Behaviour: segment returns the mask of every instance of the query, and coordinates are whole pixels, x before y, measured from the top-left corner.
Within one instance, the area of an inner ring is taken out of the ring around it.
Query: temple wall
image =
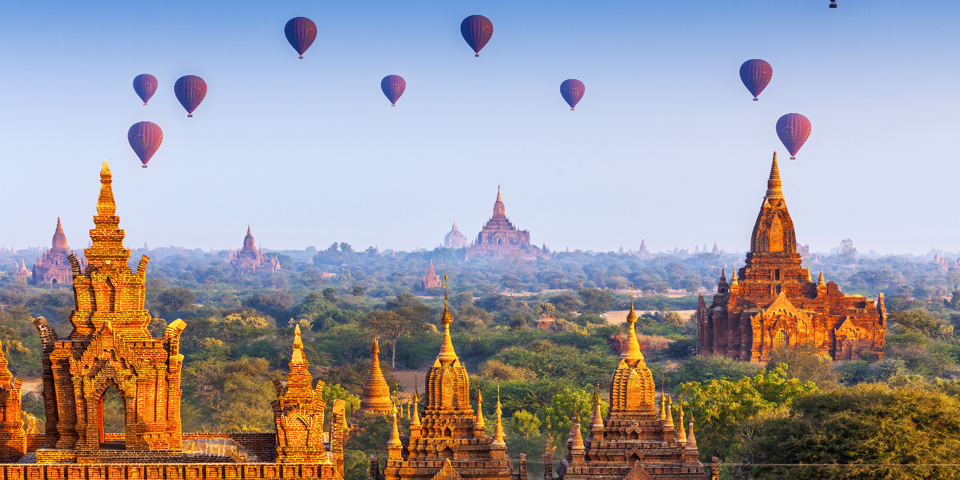
[[[0,464],[0,480],[220,480],[243,479],[248,480],[313,479],[321,478],[332,479],[338,476],[333,465],[303,464],[241,463],[205,464],[201,463],[164,464]]]

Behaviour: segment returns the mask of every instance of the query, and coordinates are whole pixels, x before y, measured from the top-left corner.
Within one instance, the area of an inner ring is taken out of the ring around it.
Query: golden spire
[[[478,386],[477,395],[477,408],[475,424],[476,428],[485,428],[485,423],[484,418],[482,412],[482,405],[483,401],[482,392]]]
[[[502,199],[500,186],[498,184],[498,189],[497,200],[495,201],[502,203],[503,201]]]
[[[392,414],[392,426],[391,437],[388,443],[388,447],[401,447],[402,443],[400,439],[397,417],[397,412],[395,407]]]
[[[390,390],[382,372],[379,361],[380,348],[379,347],[378,339],[375,335],[371,351],[371,368],[370,373],[362,389],[360,410],[386,414],[388,410],[393,405],[390,396]],[[376,331],[376,320],[374,320],[374,327]]]
[[[304,363],[303,344],[299,325],[296,325],[294,334],[293,351],[292,356],[290,362],[291,365],[301,365]]]
[[[807,281],[811,283],[813,282],[812,275],[810,269],[807,269]]]
[[[824,276],[823,270],[821,267],[818,282],[818,286],[826,286],[826,284]]]
[[[450,332],[450,325],[452,322],[452,318],[449,312],[448,303],[448,278],[445,274],[443,286],[444,290],[445,302],[444,312],[442,317],[442,321],[444,328],[444,337],[440,352],[438,356],[438,360],[457,360],[458,358],[455,352]]]
[[[417,431],[420,429],[421,423],[419,416],[419,404],[420,398],[418,392],[417,385],[417,381],[415,378],[415,389],[414,394],[412,400],[412,416],[410,426],[412,432],[416,430]]]
[[[784,198],[781,186],[782,187],[780,175],[778,167],[776,151],[774,153],[770,176],[767,182],[768,186],[765,198]]]
[[[579,417],[573,423],[574,435],[572,445],[570,451],[581,451],[585,450],[585,446],[581,431]]]
[[[732,278],[731,285],[738,285],[739,283],[738,281],[737,270],[735,266],[732,273]]]
[[[495,412],[496,416],[495,437],[492,445],[504,445],[505,447],[504,431],[502,423],[502,410],[501,406],[500,397],[499,385],[498,384],[497,397],[497,402]]]
[[[661,381],[660,408],[659,419],[666,420],[666,408],[665,389],[666,384],[662,376]]]
[[[665,422],[664,426],[674,427],[675,425],[673,420],[672,407],[672,397],[667,397],[666,407]],[[682,424],[681,427],[682,429]]]
[[[98,216],[110,217],[115,216],[116,210],[116,205],[113,194],[111,185],[112,181],[112,174],[109,168],[107,161],[104,161],[100,174],[101,180],[101,188],[97,204],[97,212]]]
[[[678,399],[678,408],[677,413],[679,420],[678,424],[680,427],[678,430],[678,441],[685,444],[687,437],[684,427],[684,416],[682,406],[682,397]]]
[[[595,428],[604,428],[603,420],[601,412],[601,404],[599,391],[599,387],[597,386],[594,393],[593,398],[593,409],[590,426],[592,431]]]
[[[628,329],[628,339],[626,347],[619,357],[624,360],[639,361],[643,361],[644,357],[641,351],[635,330],[635,325],[637,318],[634,308],[633,295],[633,286],[631,285],[630,295],[631,297],[631,307],[627,317]]]
[[[689,424],[689,432],[687,436],[685,448],[690,449],[697,449],[697,445],[694,433],[694,421],[692,415]]]

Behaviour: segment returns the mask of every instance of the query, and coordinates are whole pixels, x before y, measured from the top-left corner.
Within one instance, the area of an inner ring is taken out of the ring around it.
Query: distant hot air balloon
[[[831,4],[830,2],[829,8],[837,8],[836,0],[830,0]]]
[[[316,38],[317,34],[317,28],[315,23],[311,20],[305,17],[297,17],[290,20],[286,23],[284,32],[287,39],[290,44],[298,53],[301,60],[304,53],[312,44]]]
[[[193,111],[197,108],[204,98],[207,91],[207,86],[205,82],[201,77],[193,75],[186,75],[177,80],[174,88],[177,99],[188,112],[188,117],[193,117]]]
[[[569,104],[571,111],[574,111],[575,107],[585,93],[585,86],[581,81],[574,79],[567,79],[561,83],[560,92],[565,101]]]
[[[777,122],[776,127],[777,133],[783,144],[791,154],[791,160],[796,160],[795,155],[803,145],[810,135],[812,128],[810,121],[803,115],[796,113],[790,113],[782,116]]]
[[[402,77],[398,75],[386,75],[381,82],[381,89],[392,105],[390,106],[395,107],[396,102],[405,91],[406,83]]]
[[[162,142],[163,138],[163,132],[159,126],[151,122],[144,121],[134,124],[128,131],[128,142],[143,164],[141,168],[147,168],[147,164],[158,149]]]
[[[157,90],[158,82],[154,76],[149,74],[141,74],[136,76],[133,82],[133,86],[137,94],[142,100],[145,107],[147,103]]]
[[[744,85],[754,97],[754,101],[758,101],[758,96],[770,82],[773,73],[771,65],[766,61],[758,59],[752,59],[743,63],[740,68],[740,77]]]
[[[479,52],[485,46],[492,36],[493,30],[492,22],[487,18],[481,15],[471,15],[463,20],[461,24],[461,34],[470,47],[475,51],[476,57],[479,57]]]

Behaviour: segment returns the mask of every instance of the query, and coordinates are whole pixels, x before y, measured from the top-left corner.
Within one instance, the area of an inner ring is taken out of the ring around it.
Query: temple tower
[[[375,336],[371,351],[371,368],[370,373],[363,387],[360,406],[358,412],[364,412],[383,415],[390,415],[394,410],[394,405],[390,395],[389,387],[385,379],[380,366],[379,357],[380,350],[378,340]]]
[[[34,284],[45,282],[53,284],[67,284],[71,281],[72,275],[71,265],[68,258],[71,254],[61,223],[60,218],[58,217],[56,229],[52,239],[52,248],[43,253],[42,257],[38,259],[33,268],[32,275]]]
[[[180,376],[183,358],[179,353],[179,338],[186,324],[178,319],[168,326],[162,338],[156,339],[146,329],[152,318],[144,307],[145,279],[148,257],[142,257],[135,272],[128,267],[130,251],[123,246],[124,231],[120,229],[112,188],[112,175],[105,161],[100,174],[101,184],[94,229],[90,231],[92,245],[83,252],[89,264],[84,273],[80,274],[80,264],[75,256],[69,255],[76,306],[69,318],[74,330],[61,341],[43,318],[34,320],[43,344],[43,375],[47,432],[46,443],[37,453],[37,463],[75,461],[81,457],[90,462],[129,452],[178,452],[182,446],[180,412]],[[102,405],[106,389],[114,387],[123,401],[125,412],[123,442],[107,442],[104,434]]]
[[[14,378],[8,367],[8,362],[3,352],[2,345],[0,345],[0,463],[16,463],[26,452],[26,437],[22,417],[22,380]]]

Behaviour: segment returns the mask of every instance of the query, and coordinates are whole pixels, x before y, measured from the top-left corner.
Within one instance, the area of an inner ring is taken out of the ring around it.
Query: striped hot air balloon
[[[585,92],[585,85],[580,81],[576,79],[567,79],[561,83],[560,92],[565,101],[569,104],[571,111],[574,111],[577,104],[583,96]]]
[[[479,58],[479,53],[489,41],[493,32],[493,26],[491,21],[487,18],[481,15],[471,15],[464,19],[461,24],[461,34],[470,47],[475,51],[475,56]]]
[[[752,59],[743,63],[740,68],[740,77],[744,85],[754,97],[753,101],[758,101],[758,96],[766,87],[772,78],[772,66],[766,61],[759,59]]]
[[[137,155],[142,163],[142,168],[147,168],[147,164],[158,149],[162,142],[163,138],[163,132],[159,126],[149,121],[143,121],[132,125],[128,131],[128,141],[131,147]]]
[[[397,101],[405,91],[406,83],[402,77],[398,75],[386,75],[381,82],[381,88],[385,96],[391,101],[392,107],[395,107]]]
[[[153,75],[147,74],[140,74],[135,77],[133,83],[134,90],[143,102],[143,106],[147,106],[149,100],[155,93],[158,87],[158,81]]]
[[[207,86],[205,82],[201,77],[193,75],[186,75],[177,80],[174,87],[175,93],[178,100],[188,113],[187,117],[193,117],[193,113],[205,97],[207,90]]]
[[[803,115],[796,113],[789,113],[779,118],[776,125],[777,134],[783,144],[791,154],[790,160],[796,160],[795,155],[803,145],[808,138],[812,130],[811,122]]]
[[[312,44],[316,38],[317,34],[317,28],[315,23],[307,17],[295,17],[286,23],[284,31],[286,38],[291,45],[298,53],[300,59],[303,59],[303,54]]]

